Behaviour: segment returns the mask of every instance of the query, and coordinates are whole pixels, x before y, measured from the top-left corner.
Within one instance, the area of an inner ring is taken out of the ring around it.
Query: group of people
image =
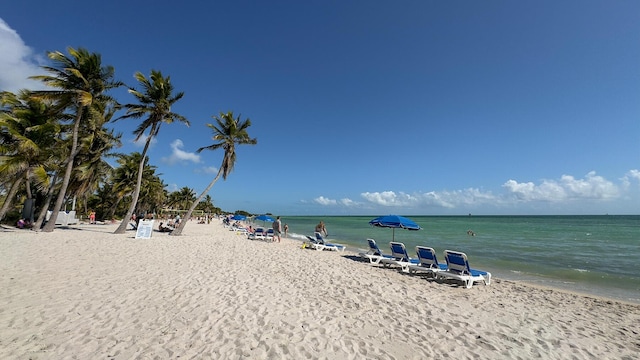
[[[274,222],[272,227],[274,231],[274,240],[276,237],[278,242],[280,242],[282,232],[284,232],[284,236],[286,237],[289,229],[288,224],[284,224],[283,227],[279,215]],[[320,234],[325,237],[329,235],[325,224],[322,220],[315,226],[315,232],[321,233]]]
[[[176,215],[175,218],[159,222],[159,231],[162,232],[170,232],[174,230],[180,223],[181,219],[179,215]]]

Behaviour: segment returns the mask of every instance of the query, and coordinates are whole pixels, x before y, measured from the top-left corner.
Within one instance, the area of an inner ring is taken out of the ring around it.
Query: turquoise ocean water
[[[594,295],[640,303],[640,215],[617,216],[598,216],[408,216],[423,228],[418,231],[395,229],[395,240],[404,243],[415,258],[415,245],[431,246],[436,250],[440,260],[444,261],[443,250],[448,249],[466,252],[472,267],[489,271],[497,278],[522,281]],[[389,243],[392,239],[392,229],[372,227],[367,223],[376,216],[282,216],[282,222],[289,225],[289,236],[303,241],[306,235],[312,235],[315,225],[322,219],[326,224],[330,241],[347,245],[347,251],[356,252],[367,247],[366,238],[374,238],[383,251],[390,252]],[[476,236],[467,235],[468,230],[475,232]]]

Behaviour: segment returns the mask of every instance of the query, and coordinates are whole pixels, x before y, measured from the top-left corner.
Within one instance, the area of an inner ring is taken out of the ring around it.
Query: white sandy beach
[[[179,238],[155,231],[151,239],[135,239],[133,230],[123,235],[113,235],[116,225],[81,225],[48,233],[0,228],[0,359],[418,359],[441,358],[478,359],[636,359],[640,353],[640,305],[582,296],[493,278],[491,285],[476,284],[471,290],[355,261],[353,254],[301,249],[299,241],[284,239],[279,243],[251,241],[224,228],[218,220],[209,225],[189,223]]]

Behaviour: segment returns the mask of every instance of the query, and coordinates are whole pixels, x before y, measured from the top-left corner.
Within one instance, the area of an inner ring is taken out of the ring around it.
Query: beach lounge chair
[[[390,242],[391,254],[391,258],[384,258],[379,261],[384,267],[388,267],[392,265],[400,266],[403,271],[407,272],[408,266],[413,264],[414,265],[420,264],[419,263],[418,259],[410,258],[404,244],[399,242]]]
[[[248,229],[243,227],[239,227],[232,229],[234,230],[236,234],[244,235],[248,235],[249,233]],[[177,222],[176,225],[177,227]]]
[[[346,248],[346,246],[341,244],[331,243],[326,242],[321,233],[315,232],[314,234],[315,238],[315,242],[311,242],[310,245],[313,248],[320,251],[322,250],[337,251],[344,251]],[[307,236],[308,239],[313,240],[310,236]]]
[[[379,264],[382,259],[387,259],[393,257],[391,255],[383,254],[382,250],[378,247],[374,239],[368,238],[367,242],[369,246],[369,250],[366,252],[362,252],[357,255],[364,259],[366,259],[372,264]]]
[[[485,271],[473,269],[469,266],[467,255],[465,253],[449,250],[445,250],[444,254],[447,264],[447,270],[438,272],[437,275],[438,278],[449,278],[462,281],[466,288],[472,288],[474,281],[483,281],[486,285],[490,285],[491,273]]]
[[[273,228],[268,228],[265,234],[265,240],[270,242],[274,241],[274,233],[275,235]]]
[[[265,240],[266,238],[265,233],[265,229],[260,227],[257,227],[254,232],[249,234],[248,237],[248,239],[253,240]]]
[[[416,253],[418,258],[419,264],[411,264],[402,270],[407,271],[414,274],[420,272],[432,274],[435,276],[438,272],[447,270],[446,264],[442,263],[438,263],[435,250],[433,248],[421,246],[416,246]]]

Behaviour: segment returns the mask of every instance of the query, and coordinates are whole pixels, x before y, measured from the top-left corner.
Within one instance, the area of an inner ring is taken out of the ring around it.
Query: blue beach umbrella
[[[395,241],[395,228],[400,228],[410,230],[419,230],[422,228],[412,220],[405,217],[400,216],[396,215],[386,215],[374,219],[369,222],[370,225],[379,227],[383,227],[392,228],[393,232],[393,241]]]
[[[231,220],[235,220],[242,221],[246,219],[246,216],[239,214],[235,214],[232,218],[231,216]]]
[[[273,222],[276,220],[271,217],[265,214],[261,215],[260,215],[255,218],[256,220],[260,220],[263,221],[263,225],[267,222]]]

